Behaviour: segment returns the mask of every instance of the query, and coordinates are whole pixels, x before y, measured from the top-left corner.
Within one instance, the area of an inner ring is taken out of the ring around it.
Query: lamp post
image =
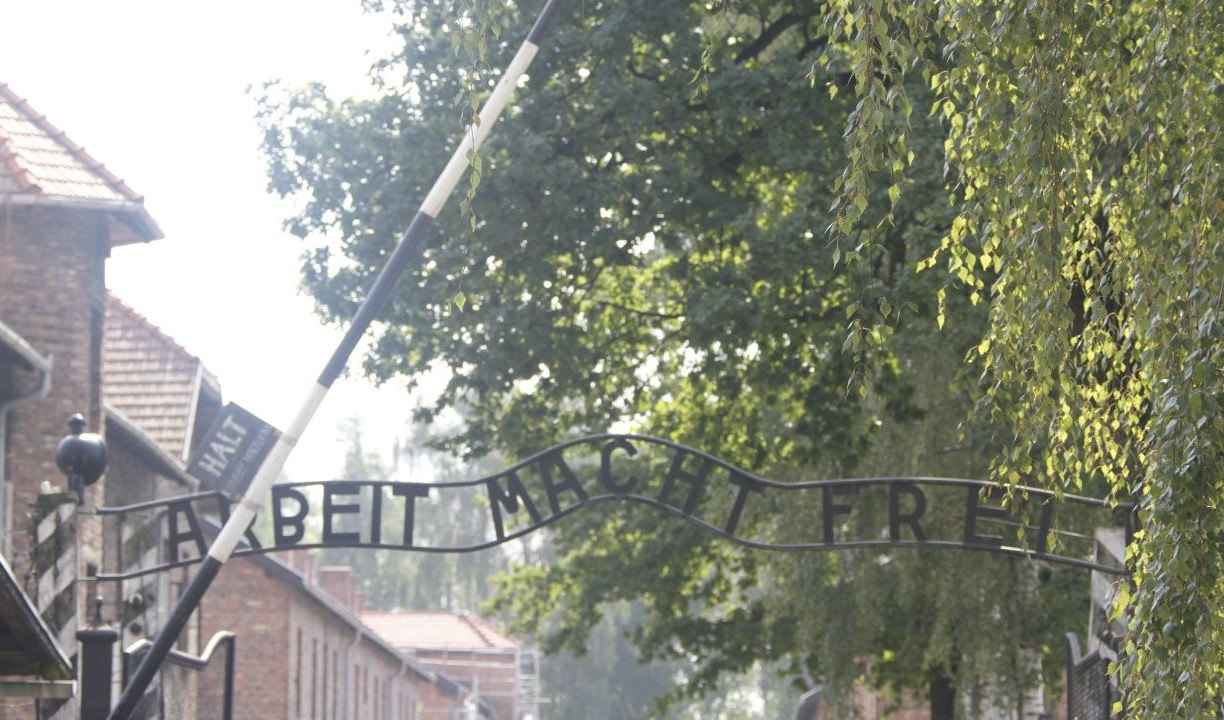
[[[70,418],[68,422],[71,432],[58,443],[55,453],[56,465],[68,478],[70,488],[76,491],[79,503],[84,501],[84,489],[98,480],[106,469],[108,460],[107,444],[100,434],[83,432],[86,422],[82,414],[78,413]]]
[[[94,617],[89,627],[77,631],[76,638],[81,646],[81,657],[79,703],[81,720],[105,720],[110,711],[110,690],[114,643],[118,637],[118,632],[103,623],[101,616],[102,598],[98,597],[94,603]],[[79,412],[69,419],[70,434],[61,439],[55,450],[56,465],[67,477],[70,489],[75,491],[78,503],[83,504],[85,488],[95,483],[105,471],[108,463],[108,450],[104,439],[100,434],[84,432],[86,421]]]

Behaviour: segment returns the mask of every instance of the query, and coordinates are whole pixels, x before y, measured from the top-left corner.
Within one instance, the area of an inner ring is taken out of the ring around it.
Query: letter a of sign
[[[278,430],[235,403],[230,403],[225,406],[188,463],[187,472],[202,482],[204,486],[218,490],[232,500],[245,492],[264,459],[271,450],[280,434]]]

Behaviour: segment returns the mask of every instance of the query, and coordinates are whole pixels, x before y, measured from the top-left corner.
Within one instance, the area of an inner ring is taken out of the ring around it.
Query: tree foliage
[[[985,374],[981,415],[1010,429],[993,466],[996,477],[1012,482],[1034,478],[1054,489],[1070,491],[1102,480],[1117,498],[1139,500],[1141,529],[1131,549],[1134,582],[1118,611],[1128,614],[1130,630],[1121,674],[1129,713],[1140,718],[1219,717],[1224,668],[1224,561],[1219,542],[1224,525],[1221,412],[1221,298],[1224,293],[1220,216],[1222,73],[1224,69],[1224,15],[1218,3],[1185,1],[1039,3],[872,2],[840,2],[831,10],[834,24],[852,52],[861,112],[851,119],[852,146],[867,168],[889,168],[905,144],[877,141],[876,109],[894,127],[906,106],[894,89],[905,88],[904,78],[921,73],[936,95],[930,109],[947,120],[945,155],[957,215],[927,268],[942,262],[990,311],[989,323],[972,355]],[[847,181],[846,200],[862,186]]]
[[[1107,487],[1116,498],[1143,498],[1127,677],[1130,708],[1149,717],[1205,717],[1220,690],[1220,511],[1218,325],[1221,285],[1215,183],[1219,168],[1220,16],[1213,6],[1160,2],[1048,4],[814,1],[697,3],[624,0],[571,7],[477,164],[479,191],[437,218],[441,237],[401,285],[364,365],[374,377],[414,376],[442,364],[451,381],[420,419],[469,402],[470,422],[448,447],[472,457],[497,449],[520,456],[581,432],[628,426],[713,451],[739,465],[782,479],[872,472],[981,475],[1068,491]],[[551,646],[579,650],[607,600],[646,597],[650,610],[635,639],[646,655],[691,661],[690,691],[700,693],[759,658],[776,659],[842,690],[862,677],[881,686],[918,688],[933,676],[953,678],[959,690],[1028,682],[1033,654],[1050,656],[1063,629],[1078,629],[1076,581],[1059,572],[959,556],[762,556],[710,543],[690,529],[637,512],[575,517],[558,535],[558,562],[516,574],[504,601],[528,627],[559,617]],[[310,241],[303,278],[326,318],[343,322],[352,311],[452,147],[463,115],[530,22],[506,2],[460,4],[478,14],[461,21],[450,3],[402,3],[404,50],[376,68],[382,92],[371,100],[334,100],[320,86],[290,93],[273,87],[261,107],[272,188],[303,201],[289,228]],[[805,522],[804,508],[786,508],[777,522]],[[973,421],[955,430],[976,401]]]

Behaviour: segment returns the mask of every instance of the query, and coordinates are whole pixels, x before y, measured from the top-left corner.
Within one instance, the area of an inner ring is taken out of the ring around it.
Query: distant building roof
[[[219,408],[221,392],[218,380],[203,364],[201,360],[184,349],[140,314],[112,295],[108,299],[103,357],[103,391],[107,404],[120,412],[173,457],[183,462],[189,456],[193,435],[205,430],[212,419],[197,421],[202,402]]]
[[[470,615],[447,612],[396,612],[392,613],[366,613],[361,616],[363,622],[394,646],[401,649],[446,649],[459,650],[516,649],[521,643],[517,640],[501,633],[484,620]]]
[[[144,207],[143,198],[59,130],[5,84],[0,82],[0,204],[60,205],[107,212],[110,223],[112,245],[154,240],[163,237],[160,229]]]

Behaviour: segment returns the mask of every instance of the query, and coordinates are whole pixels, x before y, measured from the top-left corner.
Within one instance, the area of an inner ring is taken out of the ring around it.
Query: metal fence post
[[[78,631],[76,637],[80,644],[80,654],[81,662],[79,704],[81,720],[105,720],[111,709],[111,686],[113,666],[114,645],[120,635],[116,629],[104,623],[101,616],[102,598],[98,597],[94,599],[95,613],[89,627]]]
[[[225,662],[224,675],[223,720],[233,720],[234,690],[234,684],[236,641],[236,636],[231,634],[226,639],[227,650]]]

